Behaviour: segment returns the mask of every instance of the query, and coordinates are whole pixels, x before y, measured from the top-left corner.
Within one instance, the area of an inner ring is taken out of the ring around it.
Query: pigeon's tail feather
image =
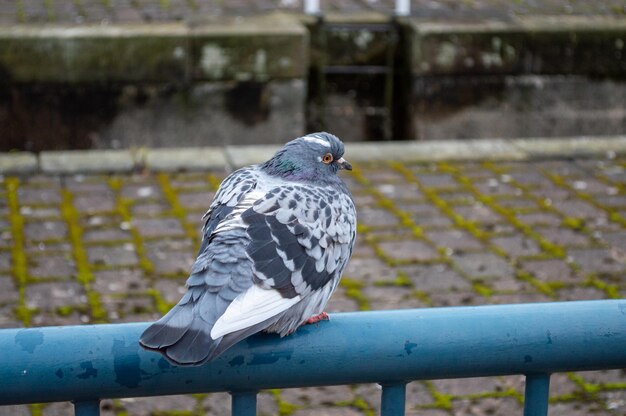
[[[168,347],[174,344],[183,337],[193,319],[193,303],[189,303],[182,305],[180,304],[171,309],[168,313],[159,320],[148,327],[142,334],[140,338],[141,345],[150,349],[160,349]]]
[[[282,314],[276,316],[252,326],[241,330],[224,335],[220,340],[221,340],[215,347],[211,353],[207,358],[207,362],[212,360],[240,341],[256,333],[264,330],[278,320]]]
[[[220,339],[214,340],[210,337],[211,326],[198,315],[194,313],[194,305],[192,301],[184,304],[177,305],[158,321],[149,326],[140,337],[140,344],[145,348],[159,351],[170,361],[178,365],[198,365],[206,361],[208,356],[220,342]]]
[[[210,354],[220,343],[220,339],[213,340],[210,335],[211,326],[206,323],[201,317],[196,315],[182,337],[174,344],[162,350],[162,353],[171,361],[179,365],[198,365],[207,361]]]

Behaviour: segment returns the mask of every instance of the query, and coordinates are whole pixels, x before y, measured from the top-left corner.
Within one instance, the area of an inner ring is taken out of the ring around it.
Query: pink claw
[[[327,313],[325,312],[321,312],[320,314],[313,316],[308,319],[303,323],[306,324],[314,324],[319,322],[323,320],[328,320],[330,319]]]

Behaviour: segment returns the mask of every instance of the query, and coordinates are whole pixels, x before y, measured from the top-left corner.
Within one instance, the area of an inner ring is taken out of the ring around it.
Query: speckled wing
[[[240,216],[250,240],[246,253],[252,261],[253,279],[255,286],[266,290],[262,291],[254,289],[254,296],[250,294],[235,301],[215,324],[211,333],[214,338],[242,329],[247,326],[279,318],[280,325],[272,330],[283,335],[292,331],[307,318],[306,314],[318,308],[307,308],[306,303],[311,301],[323,307],[334,289],[352,252],[356,233],[356,214],[353,202],[346,190],[320,186],[284,185],[273,188]],[[297,310],[293,315],[289,316],[290,309]],[[323,299],[318,295],[323,292]]]
[[[244,227],[224,227],[224,224],[238,223],[241,212],[251,206],[255,198],[246,198],[256,187],[259,173],[253,168],[244,168],[235,172],[225,179],[217,193],[205,217],[206,221],[203,230],[203,241],[187,282],[188,290],[176,306],[158,321],[153,324],[141,335],[140,342],[144,347],[159,350],[170,360],[178,364],[193,365],[208,360],[233,343],[210,337],[210,330],[234,299],[253,285],[251,263],[245,252],[249,239]],[[216,232],[221,223],[223,232]]]

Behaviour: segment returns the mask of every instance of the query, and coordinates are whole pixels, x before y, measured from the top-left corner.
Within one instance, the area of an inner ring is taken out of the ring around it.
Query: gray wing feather
[[[240,340],[266,328],[284,334],[296,328],[305,318],[299,315],[289,316],[289,310],[250,327],[231,333],[214,341],[210,336],[211,328],[236,297],[255,284],[267,289],[275,289],[285,298],[303,297],[303,303],[311,293],[316,302],[325,304],[330,293],[334,289],[352,251],[356,233],[356,217],[354,205],[349,194],[343,188],[339,192],[327,188],[292,185],[276,186],[253,204],[244,197],[255,187],[258,177],[253,169],[244,169],[234,173],[223,182],[206,216],[202,246],[187,283],[190,290],[171,311],[147,329],[140,339],[143,346],[159,350],[171,361],[184,365],[195,365],[212,359]],[[308,307],[298,306],[299,314],[310,312]]]
[[[223,339],[213,340],[210,336],[210,331],[215,322],[224,312],[233,299],[252,285],[250,261],[246,257],[245,248],[248,236],[240,230],[233,230],[222,233],[214,233],[218,225],[232,217],[233,210],[249,191],[254,189],[258,174],[251,168],[239,169],[223,181],[205,217],[206,221],[203,230],[203,240],[199,253],[187,281],[188,291],[174,308],[159,320],[148,327],[140,337],[140,344],[147,348],[158,350],[169,360],[180,365],[196,365],[214,357],[213,353]],[[221,349],[227,348],[224,344]]]

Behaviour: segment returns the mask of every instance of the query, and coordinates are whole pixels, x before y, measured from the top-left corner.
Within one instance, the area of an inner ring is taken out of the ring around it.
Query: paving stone
[[[8,251],[0,251],[0,271],[10,271],[12,267],[12,256],[10,252]]]
[[[158,184],[149,182],[145,182],[143,183],[126,183],[123,185],[120,193],[123,198],[127,198],[132,200],[153,199],[162,197],[162,193],[160,188]]]
[[[610,412],[617,415],[626,414],[626,390],[619,390],[617,391],[612,391],[602,392],[598,394],[599,399],[602,403],[604,408]]]
[[[538,293],[514,293],[512,294],[497,294],[490,296],[485,300],[484,299],[483,304],[491,304],[495,305],[500,304],[507,304],[530,303],[549,302],[553,300],[544,294]]]
[[[398,286],[367,286],[361,290],[368,302],[369,308],[373,310],[386,310],[399,309],[418,308],[427,306],[413,295],[413,289],[408,287]]]
[[[453,401],[453,407],[452,414],[456,416],[482,416],[498,414],[499,415],[508,415],[519,414],[523,408],[521,404],[514,398],[504,397],[500,398],[491,398],[475,399],[471,400],[467,399],[457,400]]]
[[[579,281],[580,277],[572,269],[566,262],[558,259],[549,259],[547,260],[526,260],[521,262],[522,268],[533,274],[533,276],[542,281],[550,282],[557,281],[573,283]]]
[[[528,292],[533,290],[531,285],[528,283],[512,277],[508,277],[510,278],[497,279],[491,282],[490,283],[490,287],[494,290],[498,292]]]
[[[82,286],[76,282],[60,281],[61,282],[39,283],[35,283],[27,285],[25,295],[27,306],[39,308],[45,311],[54,311],[56,307],[81,305],[86,303],[86,299],[84,290]]]
[[[454,209],[455,212],[463,217],[467,220],[471,221],[475,221],[484,224],[494,224],[503,221],[502,217],[491,210],[491,209],[484,205],[479,203],[477,203],[470,206],[455,206]]]
[[[482,194],[489,195],[520,195],[521,191],[515,187],[509,184],[501,182],[496,178],[490,178],[486,180],[478,181],[473,183],[474,187]]]
[[[458,253],[452,255],[453,262],[465,273],[473,278],[488,278],[493,279],[511,277],[515,274],[510,264],[501,258],[491,253]]]
[[[567,181],[569,185],[575,189],[575,190],[590,194],[602,194],[606,195],[610,193],[610,186],[593,178],[585,177],[577,179],[571,179]]]
[[[203,407],[207,412],[207,414],[214,415],[230,415],[231,409],[231,398],[229,394],[220,392],[221,393],[210,393],[203,401]]]
[[[385,252],[388,258],[404,261],[425,261],[438,259],[440,256],[438,252],[425,242],[417,240],[399,240],[397,241],[389,241],[378,243],[379,247]]]
[[[407,409],[406,414],[408,416],[449,416],[450,414],[448,411],[436,409],[424,409],[418,408],[416,409]]]
[[[537,254],[541,251],[538,246],[532,239],[519,235],[514,236],[500,237],[491,239],[491,243],[502,249],[508,254],[513,257],[527,256]]]
[[[543,228],[536,228],[534,229],[548,240],[555,244],[565,246],[586,246],[590,244],[589,238],[582,233],[567,228],[551,227],[547,227]]]
[[[353,191],[352,195],[355,203],[359,213],[364,206],[371,206],[377,204],[377,201],[373,194],[367,193],[354,193]]]
[[[406,389],[406,405],[408,412],[411,407],[419,405],[423,406],[432,404],[433,398],[427,387],[424,382],[420,381],[414,381],[407,384]],[[422,415],[421,411],[419,414]]]
[[[426,236],[439,247],[445,247],[457,251],[479,249],[484,248],[482,243],[467,232],[456,229],[449,230],[432,230],[426,232]]]
[[[66,254],[51,254],[47,253],[35,256],[30,256],[28,259],[28,269],[29,275],[39,278],[50,278],[54,277],[64,279],[71,278],[76,272],[74,259],[68,251]]]
[[[153,299],[147,295],[143,296],[136,295],[123,297],[112,295],[106,295],[102,297],[102,302],[108,312],[111,319],[120,322],[124,321],[126,322],[153,321],[163,316],[155,310]]]
[[[184,411],[193,411],[196,401],[192,395],[176,395],[174,396],[158,396],[146,398],[131,398],[119,399],[122,406],[130,415],[137,416],[151,416],[155,410],[163,411],[170,410],[179,412]]]
[[[259,416],[271,416],[279,414],[279,408],[277,402],[272,394],[262,392],[257,395],[257,412]],[[209,413],[212,414],[219,414],[217,413]]]
[[[92,285],[94,290],[101,294],[135,294],[144,293],[148,288],[148,283],[144,276],[142,270],[134,269],[120,268],[122,269],[95,271],[93,273],[95,280]]]
[[[507,173],[514,181],[521,185],[532,185],[541,184],[547,182],[548,180],[544,175],[536,171],[528,169],[528,167],[526,164],[522,164],[517,170]]]
[[[185,235],[178,219],[174,218],[164,217],[162,218],[134,218],[132,222],[133,224],[138,230],[143,237],[161,237],[180,236]]]
[[[11,277],[7,275],[0,275],[0,305],[10,303],[14,301],[19,298],[19,293]]]
[[[606,213],[587,202],[582,200],[556,200],[553,202],[553,206],[565,215],[576,218],[595,218],[600,216],[605,217]]]
[[[369,283],[380,280],[393,280],[396,276],[396,271],[379,259],[370,257],[371,258],[352,258],[346,267],[344,272],[344,276],[356,279],[362,282]]]
[[[137,254],[135,253],[135,249],[132,243],[126,243],[121,246],[89,246],[87,249],[88,258],[90,263],[96,266],[102,265],[103,266],[128,266],[137,265],[138,261]]]
[[[391,181],[400,182],[406,181],[404,177],[401,173],[391,169],[367,169],[362,169],[363,175],[371,181],[374,182],[387,182]]]
[[[583,273],[612,273],[626,270],[626,264],[625,259],[616,257],[615,253],[610,250],[604,249],[568,249],[568,255],[580,266]]]
[[[437,196],[450,204],[457,205],[472,205],[476,203],[476,197],[472,193],[461,190],[450,191],[450,192],[447,191],[439,192]]]
[[[159,292],[161,296],[166,302],[171,303],[177,303],[181,299],[182,295],[186,293],[187,289],[185,285],[185,279],[175,280],[171,280],[159,280],[154,284],[154,288]]]
[[[433,307],[462,306],[478,305],[485,304],[486,302],[485,298],[472,291],[461,291],[459,292],[436,292],[429,294],[429,297]]]
[[[59,221],[39,221],[35,222],[27,222],[24,229],[25,237],[30,240],[38,241],[53,240],[59,240],[67,238],[68,233],[66,223]]]
[[[294,416],[315,416],[319,415],[332,416],[361,416],[363,413],[354,408],[346,406],[336,407],[329,407],[319,406],[306,409],[300,409],[291,414]]]
[[[522,223],[533,226],[540,225],[544,225],[555,226],[560,225],[562,221],[560,217],[554,214],[546,212],[533,212],[531,213],[518,213],[516,216]]]
[[[438,392],[455,396],[470,395],[483,393],[491,391],[496,391],[500,381],[494,377],[476,377],[474,378],[439,380],[433,380],[432,383]]]
[[[594,384],[604,384],[619,383],[623,383],[626,378],[626,369],[615,369],[611,370],[606,370],[594,371],[579,373],[584,378],[586,382]]]
[[[394,201],[403,200],[419,199],[423,197],[422,193],[418,190],[416,186],[411,184],[393,183],[380,183],[375,185],[375,187],[381,194],[390,199]]]
[[[335,291],[329,301],[326,307],[326,311],[329,313],[336,312],[350,312],[359,310],[358,303],[353,299],[346,296],[345,292],[345,288],[339,286]]]
[[[618,208],[626,207],[626,196],[622,195],[612,195],[614,196],[609,196],[595,197],[595,201],[601,204],[603,207]]]
[[[59,402],[55,403],[51,403],[46,405],[42,412],[42,416],[63,416],[73,414],[74,410],[73,404],[69,402]]]
[[[28,205],[32,204],[45,205],[58,205],[61,201],[61,196],[58,189],[42,188],[20,187],[18,190],[18,199],[20,203]]]
[[[519,211],[519,210],[536,208],[537,204],[534,199],[518,197],[514,198],[510,198],[506,197],[507,198],[501,198],[496,201],[499,206],[515,210],[515,211]]]
[[[97,228],[93,229],[87,229],[83,232],[82,237],[83,242],[88,243],[108,242],[117,241],[129,241],[131,238],[131,233],[127,230],[123,230],[119,228]]]
[[[73,202],[74,207],[82,214],[92,215],[96,213],[111,212],[116,210],[116,203],[114,195],[110,193],[93,195],[94,194],[84,195],[78,195],[74,197]]]
[[[585,416],[602,414],[600,410],[598,405],[593,403],[589,404],[576,401],[578,402],[562,403],[558,403],[550,404],[549,411],[551,416]]]
[[[28,220],[35,219],[61,219],[61,213],[59,208],[54,206],[34,206],[22,205],[20,208],[20,214]]]
[[[398,219],[391,213],[383,209],[366,207],[361,209],[358,214],[358,219],[361,224],[369,226],[388,227],[393,226],[397,226],[399,223]]]
[[[0,415],[5,416],[31,416],[31,412],[28,405],[9,405],[0,407]]]
[[[589,287],[571,287],[567,288],[561,289],[557,292],[558,299],[561,301],[586,300],[597,300],[606,298],[606,294],[601,290],[595,288]]]
[[[555,397],[572,394],[578,390],[578,386],[569,378],[567,374],[561,373],[553,373],[550,378],[550,397]]]
[[[429,174],[417,173],[413,175],[418,181],[420,185],[430,188],[459,188],[460,184],[456,181],[452,175],[448,174]]]
[[[351,386],[346,385],[330,386],[313,387],[293,389],[281,389],[281,400],[288,402],[297,406],[308,407],[324,405],[331,405],[342,402],[350,402],[355,398],[355,394]]]
[[[13,238],[13,237],[10,230],[4,229],[5,230],[0,230],[0,248],[4,248],[8,249],[12,247],[14,243]]]
[[[408,278],[412,281],[416,289],[430,293],[434,292],[453,291],[462,291],[471,289],[470,283],[457,273],[446,266],[442,265],[430,265],[424,266],[418,265],[416,266],[410,266],[400,267],[399,270],[405,273]]]
[[[92,194],[103,194],[111,192],[107,176],[95,175],[73,175],[65,178],[64,187],[74,194],[81,194],[85,193]]]
[[[206,193],[195,192],[193,193],[178,193],[178,199],[179,203],[187,209],[191,209],[195,208],[200,209],[207,210],[212,200],[213,196]]]

